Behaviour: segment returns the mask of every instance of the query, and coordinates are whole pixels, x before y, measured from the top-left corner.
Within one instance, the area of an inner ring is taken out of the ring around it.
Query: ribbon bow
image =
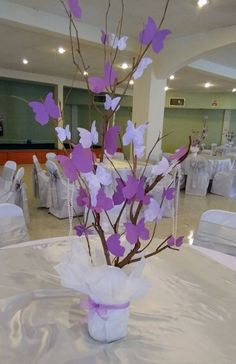
[[[84,309],[86,309],[97,314],[101,319],[106,320],[107,320],[108,309],[109,310],[125,309],[129,307],[130,303],[128,302],[127,302],[123,304],[103,304],[97,303],[94,301],[89,297],[80,301],[80,307]]]

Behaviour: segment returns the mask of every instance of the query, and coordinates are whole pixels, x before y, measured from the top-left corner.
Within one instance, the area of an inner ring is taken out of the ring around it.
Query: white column
[[[63,84],[57,84],[55,87],[55,99],[57,102],[63,113],[64,100],[64,97]],[[57,148],[62,150],[63,148],[63,147],[62,143],[58,140],[57,144]],[[59,119],[58,125],[59,127],[63,127],[63,119],[61,119],[60,121]]]
[[[144,72],[144,75],[134,83],[133,102],[133,110],[132,121],[138,125],[148,121],[149,124],[147,129],[146,138],[146,156],[152,148],[158,137],[160,132],[162,135],[164,114],[165,102],[165,93],[166,79],[157,79],[152,69],[150,68]],[[161,141],[157,146],[152,154],[151,159],[155,159],[159,158],[161,150]]]
[[[225,132],[226,130],[229,131],[230,129],[231,110],[226,110],[224,111],[223,122],[222,133],[221,140],[221,144],[223,144],[227,143],[227,140],[225,136]]]

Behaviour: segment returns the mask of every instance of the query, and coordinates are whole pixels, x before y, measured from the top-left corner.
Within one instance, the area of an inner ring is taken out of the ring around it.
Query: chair
[[[224,171],[216,173],[213,179],[213,181],[211,191],[214,195],[215,194],[229,198],[233,198],[236,197],[236,169],[234,168],[233,168],[229,171]]]
[[[57,156],[56,154],[52,152],[48,152],[46,155],[46,159],[48,160],[52,159],[50,160],[55,160]]]
[[[7,202],[14,204],[22,208],[24,215],[26,224],[28,225],[30,220],[29,216],[28,203],[26,189],[25,185],[23,181],[24,173],[24,167],[21,167],[17,172],[14,179],[11,191],[8,198]]]
[[[4,166],[3,169],[2,175],[1,177],[6,181],[12,182],[14,177],[15,171],[16,173],[17,166],[16,162],[12,161],[7,161]]]
[[[163,190],[164,188],[171,187],[175,187],[174,178],[170,175],[166,175],[152,190],[150,193],[155,200],[160,204],[162,200]],[[163,217],[173,217],[174,215],[175,208],[174,205],[174,200],[168,200],[164,199],[163,204]],[[176,191],[176,193],[179,193],[179,191]]]
[[[70,184],[65,178],[62,174],[57,164],[51,160],[46,161],[46,166],[49,173],[49,178],[50,200],[50,205],[49,212],[56,217],[60,219],[69,217],[68,208],[68,193],[73,194],[73,202],[74,216],[77,216],[83,214],[85,208],[78,206],[76,201],[77,195],[77,190],[74,184]]]
[[[193,244],[199,246],[218,251],[227,254],[231,255],[236,256],[236,213],[222,210],[208,210],[201,215],[200,221],[196,232],[194,237]]]
[[[206,196],[209,183],[209,176],[208,165],[207,160],[201,157],[197,156],[195,157],[193,156],[190,161],[188,175],[187,173],[187,177],[185,193],[190,195],[201,196]]]
[[[212,143],[211,146],[211,152],[213,156],[216,155],[217,151],[217,144],[216,143]]]
[[[13,204],[7,203],[2,203],[0,206],[0,246],[2,247],[9,244],[13,244],[28,241],[29,239],[23,211],[21,208]]]
[[[42,169],[40,164],[36,155],[33,155],[33,165],[34,163],[33,172],[33,180],[34,196],[39,199],[39,207],[49,208],[50,206],[50,197],[49,180],[49,176],[46,171]]]

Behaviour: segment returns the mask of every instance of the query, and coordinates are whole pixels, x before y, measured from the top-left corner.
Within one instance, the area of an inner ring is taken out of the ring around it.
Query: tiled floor
[[[187,238],[193,230],[194,231],[198,223],[199,218],[203,212],[209,209],[221,209],[236,212],[236,199],[227,199],[223,197],[209,194],[205,197],[188,196],[181,192],[179,208],[178,223],[178,234],[183,235]],[[68,220],[66,219],[60,220],[49,214],[47,209],[37,209],[37,202],[33,196],[32,185],[32,179],[31,175],[32,171],[32,165],[24,165],[25,169],[25,181],[27,186],[28,194],[30,217],[31,219],[29,229],[30,236],[32,240],[37,239],[54,237],[67,235],[68,231]],[[156,235],[160,238],[164,238],[172,232],[172,219],[166,218],[159,223]]]

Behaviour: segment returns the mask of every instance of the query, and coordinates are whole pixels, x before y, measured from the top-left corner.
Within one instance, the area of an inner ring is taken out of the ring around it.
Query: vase
[[[89,335],[95,340],[101,342],[108,343],[119,340],[126,337],[128,329],[129,309],[129,303],[109,305],[100,304],[95,302],[89,298],[88,301],[88,314],[87,318],[88,328]]]

